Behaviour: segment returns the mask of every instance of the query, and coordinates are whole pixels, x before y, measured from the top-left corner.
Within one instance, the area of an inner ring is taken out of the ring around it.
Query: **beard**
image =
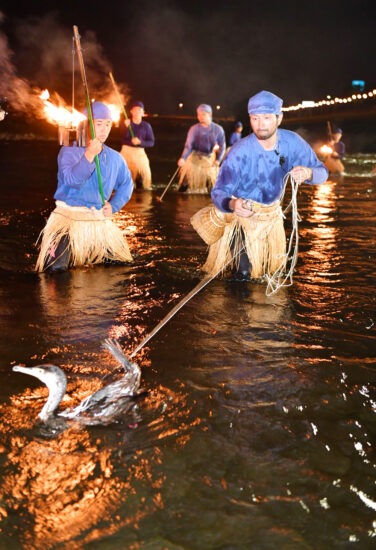
[[[263,130],[259,130],[257,131],[253,130],[254,133],[258,140],[267,140],[272,137],[275,133],[277,129],[277,127],[276,127],[272,129]]]

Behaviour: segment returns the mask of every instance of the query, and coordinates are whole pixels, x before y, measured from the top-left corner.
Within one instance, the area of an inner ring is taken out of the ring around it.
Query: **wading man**
[[[125,128],[121,139],[122,145],[121,154],[125,160],[131,172],[133,181],[137,184],[141,184],[144,189],[151,189],[152,180],[149,160],[144,148],[153,147],[155,141],[153,131],[151,125],[147,122],[143,120],[144,112],[144,104],[140,101],[134,101],[131,105],[130,114],[132,120],[124,119]]]
[[[219,166],[225,152],[225,134],[223,128],[219,125],[212,122],[212,110],[210,105],[202,104],[197,107],[197,115],[198,123],[192,126],[188,132],[184,149],[178,164],[180,167],[179,191],[186,191],[190,193],[208,193],[214,185],[219,171]]]
[[[234,261],[232,279],[241,281],[272,274],[286,265],[286,242],[281,205],[288,172],[297,183],[322,184],[327,178],[328,172],[324,165],[319,161],[310,146],[297,133],[279,129],[282,119],[282,100],[270,92],[263,91],[250,98],[248,105],[251,127],[254,132],[232,146],[221,167],[217,181],[211,194],[214,205],[210,214],[216,233],[215,239],[211,239],[208,258],[203,268],[207,273],[214,273],[222,268],[231,257],[245,245],[245,250]]]
[[[42,233],[41,249],[36,266],[36,271],[65,271],[70,265],[75,266],[113,261],[130,262],[132,258],[125,238],[120,228],[111,221],[112,215],[123,207],[130,199],[133,189],[133,183],[130,172],[124,160],[119,153],[104,144],[112,128],[112,120],[109,108],[104,103],[94,102],[92,108],[95,137],[87,147],[74,147],[62,146],[58,156],[58,186],[55,194],[56,208],[51,214]],[[94,159],[98,155],[105,200],[103,207],[98,182],[98,176]]]

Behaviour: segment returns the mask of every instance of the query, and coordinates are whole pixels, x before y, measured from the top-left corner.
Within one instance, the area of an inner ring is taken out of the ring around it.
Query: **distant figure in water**
[[[311,147],[297,134],[291,131],[279,129],[282,119],[282,99],[267,91],[262,91],[248,99],[248,112],[253,133],[240,140],[231,147],[222,164],[216,184],[211,193],[213,205],[209,217],[203,208],[198,214],[198,219],[202,211],[202,219],[206,227],[211,220],[212,233],[206,243],[210,244],[209,253],[203,270],[210,274],[214,274],[223,269],[235,254],[239,253],[238,259],[232,261],[233,267],[232,280],[241,282],[265,276],[272,276],[277,271],[285,269],[287,261],[286,241],[281,203],[289,173],[297,184],[306,183],[316,185],[323,183],[327,178],[328,172],[323,163],[319,161]]]
[[[192,126],[188,132],[184,149],[178,164],[180,168],[179,191],[185,191],[189,193],[208,193],[214,185],[219,171],[219,166],[225,154],[225,134],[223,128],[219,125],[212,122],[212,109],[210,105],[202,104],[197,107],[197,115],[198,123]]]
[[[107,424],[119,419],[133,408],[138,397],[146,392],[139,391],[141,371],[138,365],[130,361],[124,353],[117,341],[108,339],[102,344],[103,348],[108,350],[121,365],[124,369],[124,376],[117,381],[104,387],[88,397],[73,409],[68,409],[56,414],[60,417],[75,420],[86,425]],[[54,418],[60,403],[66,393],[67,381],[65,373],[57,366],[45,364],[32,367],[14,366],[13,371],[31,375],[42,381],[49,389],[48,399],[38,416],[44,422],[48,422]]]
[[[332,149],[333,151],[330,156],[325,159],[325,165],[330,173],[340,173],[344,172],[344,166],[342,160],[345,155],[346,151],[345,144],[341,140],[343,132],[339,127],[332,134],[332,139],[328,144]]]
[[[235,125],[235,129],[232,133],[229,140],[229,146],[232,146],[242,138],[242,134],[243,128],[242,122],[238,121]]]
[[[126,161],[132,175],[132,178],[136,185],[140,183],[145,189],[151,189],[152,180],[149,160],[144,148],[149,148],[154,146],[155,139],[151,125],[147,122],[142,120],[144,113],[144,104],[138,100],[132,102],[130,111],[131,119],[125,119],[124,124],[125,127],[122,133],[121,141],[122,145],[121,154]]]
[[[111,112],[105,103],[95,102],[91,106],[94,122],[95,137],[87,147],[63,146],[58,154],[58,186],[55,194],[56,208],[51,214],[42,233],[41,249],[36,266],[36,271],[66,271],[70,265],[79,266],[110,261],[131,262],[132,258],[125,238],[120,228],[111,221],[111,217],[129,201],[134,187],[131,175],[126,163],[119,153],[105,145],[112,126]],[[103,207],[98,181],[95,158],[98,154],[105,203]],[[88,116],[85,108],[84,114]]]

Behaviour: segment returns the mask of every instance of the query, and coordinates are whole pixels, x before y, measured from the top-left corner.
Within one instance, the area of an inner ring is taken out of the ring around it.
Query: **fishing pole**
[[[88,114],[92,139],[95,139],[95,134],[93,120],[88,87],[83,58],[80,42],[80,36],[78,30],[78,28],[75,24],[73,27],[74,36],[80,67],[83,84],[86,96],[86,103]],[[102,200],[103,207],[105,204],[105,200],[104,195],[101,175],[98,155],[95,155],[95,161],[97,172],[99,189]]]
[[[329,141],[333,141],[333,137],[330,121],[327,121],[328,134],[329,140]]]
[[[180,301],[174,307],[158,324],[147,336],[134,350],[129,357],[132,358],[170,319],[192,298],[201,290],[207,285],[223,270],[245,249],[245,245],[213,275],[208,275],[205,277]]]
[[[123,111],[124,116],[126,121],[130,118],[128,116],[122,100],[116,83],[113,76],[112,72],[109,72],[109,76],[113,85],[120,106]],[[128,127],[132,138],[134,138],[135,137],[130,123],[129,127]]]
[[[172,183],[178,172],[180,168],[179,165],[178,167],[167,185],[162,194],[160,197],[157,197],[157,200],[162,201],[164,196],[167,191],[169,187]]]

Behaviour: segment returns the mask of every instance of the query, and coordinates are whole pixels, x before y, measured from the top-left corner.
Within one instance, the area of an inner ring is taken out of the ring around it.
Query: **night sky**
[[[79,26],[83,49],[89,36],[91,45],[85,53],[90,67],[89,87],[93,90],[99,78],[106,78],[106,71],[112,70],[117,80],[128,85],[130,97],[142,99],[150,113],[176,113],[178,102],[183,101],[185,114],[193,112],[198,103],[221,104],[224,116],[246,111],[247,98],[263,88],[282,96],[285,106],[307,99],[319,100],[328,94],[341,96],[350,93],[352,79],[366,80],[366,90],[376,87],[375,65],[375,22],[372,2],[367,0],[265,1],[215,1],[131,0],[127,1],[58,2],[54,10],[50,1],[35,2],[22,9],[14,2],[2,1],[1,7],[4,17],[0,30],[7,37],[9,48],[13,53],[11,60],[20,78],[27,78],[34,86],[54,88],[69,101],[71,82],[71,40],[73,23]]]

